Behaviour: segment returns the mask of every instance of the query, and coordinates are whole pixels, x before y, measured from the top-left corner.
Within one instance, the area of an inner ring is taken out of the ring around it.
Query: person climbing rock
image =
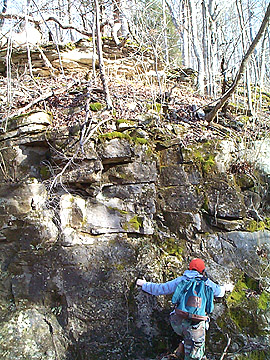
[[[164,295],[173,294],[172,301],[175,305],[175,309],[170,315],[170,322],[175,332],[181,336],[182,340],[174,353],[162,359],[181,359],[188,360],[193,359],[200,360],[204,358],[206,330],[209,328],[209,315],[213,310],[213,301],[214,297],[223,297],[226,291],[233,291],[233,284],[229,283],[222,285],[218,285],[208,278],[205,268],[205,264],[203,260],[195,257],[189,264],[189,269],[185,271],[183,275],[165,283],[158,283],[148,282],[144,279],[137,279],[136,284],[142,288],[142,290],[152,295]]]

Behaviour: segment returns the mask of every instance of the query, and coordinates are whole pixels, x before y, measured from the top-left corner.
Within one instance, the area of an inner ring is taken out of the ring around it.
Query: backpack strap
[[[193,314],[191,314],[189,313],[176,308],[175,309],[176,314],[185,319],[195,320],[200,321],[204,321],[208,320],[208,316],[204,316]]]

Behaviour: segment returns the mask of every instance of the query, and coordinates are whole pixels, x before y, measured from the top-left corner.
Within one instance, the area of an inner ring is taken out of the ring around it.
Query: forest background
[[[202,1],[188,0],[172,1],[168,0],[138,1],[117,0],[113,1],[73,1],[69,0],[45,1],[30,0],[22,1],[3,0],[0,18],[1,40],[2,44],[9,44],[10,48],[22,43],[35,44],[52,41],[57,45],[76,41],[83,37],[94,37],[99,36],[99,29],[102,36],[112,36],[119,47],[123,46],[126,41],[135,41],[143,52],[150,52],[154,60],[153,69],[156,73],[159,86],[161,92],[162,74],[179,67],[186,69],[190,68],[196,71],[196,88],[198,93],[210,95],[216,99],[227,91],[236,77],[242,60],[253,41],[265,16],[269,2],[265,0],[234,0],[226,1],[206,0]],[[246,97],[244,106],[254,115],[262,103],[263,92],[269,91],[269,48],[270,40],[269,29],[266,25],[266,30],[260,34],[259,44],[250,55],[247,68],[243,70],[244,80],[244,87],[241,91]],[[12,101],[11,89],[8,89],[8,103]],[[29,61],[29,69],[31,74],[31,61]],[[99,47],[97,39],[97,51]]]

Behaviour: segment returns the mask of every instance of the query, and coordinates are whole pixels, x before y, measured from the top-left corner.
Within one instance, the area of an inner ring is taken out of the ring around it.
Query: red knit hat
[[[202,273],[204,269],[205,271],[205,264],[203,260],[198,258],[196,258],[192,260],[189,265],[189,270],[196,270],[201,273]]]

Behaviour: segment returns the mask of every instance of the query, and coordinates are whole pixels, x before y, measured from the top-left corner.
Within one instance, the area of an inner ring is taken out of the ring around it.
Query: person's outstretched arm
[[[206,285],[210,286],[213,290],[214,296],[217,297],[223,297],[227,291],[229,292],[233,291],[234,285],[231,283],[227,283],[223,285],[219,285],[213,282],[212,280],[208,279],[207,278]]]
[[[142,290],[150,294],[155,295],[165,295],[174,293],[175,290],[180,281],[184,278],[182,276],[170,281],[169,281],[165,283],[158,283],[148,282],[144,279],[138,279],[136,283],[137,285],[142,287]]]

